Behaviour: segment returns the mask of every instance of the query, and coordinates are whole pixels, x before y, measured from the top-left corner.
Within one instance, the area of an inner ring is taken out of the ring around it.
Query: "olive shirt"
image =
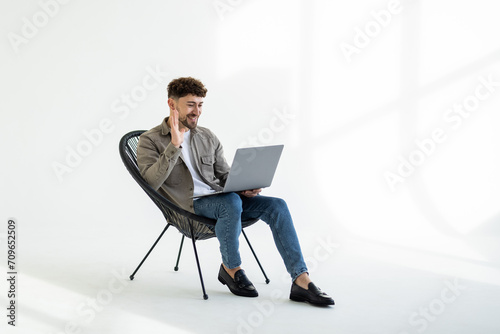
[[[186,210],[194,213],[192,196],[194,189],[193,179],[184,160],[181,148],[176,148],[171,142],[171,135],[167,116],[161,124],[144,133],[140,137],[137,150],[137,157],[138,165],[141,175],[151,187],[176,205]],[[209,129],[199,126],[191,130],[190,145],[193,160],[192,162],[204,182],[217,191],[222,190],[227,178],[230,168],[224,157],[223,148],[218,139]]]

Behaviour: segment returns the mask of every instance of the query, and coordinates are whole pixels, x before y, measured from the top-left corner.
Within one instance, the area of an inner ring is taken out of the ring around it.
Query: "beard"
[[[196,128],[197,126],[198,117],[196,117],[196,119],[194,122],[187,117],[190,116],[190,115],[186,115],[187,116],[183,119],[179,119],[180,123],[186,127],[187,128],[191,130]],[[192,116],[194,116],[195,115],[191,115]]]

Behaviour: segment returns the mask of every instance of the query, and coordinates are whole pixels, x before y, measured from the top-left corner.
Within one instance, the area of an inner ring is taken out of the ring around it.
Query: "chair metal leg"
[[[183,234],[182,236],[180,246],[177,259],[175,267],[174,266],[174,271],[178,271],[179,267],[178,267],[181,254],[182,248],[183,248],[183,244],[185,236]]]
[[[254,250],[245,232],[244,233],[244,229],[241,230],[248,244],[250,249],[254,256],[265,278],[266,285],[267,283],[268,285],[270,281],[265,272]]]
[[[132,274],[132,275],[129,276],[130,280],[133,280],[135,275],[155,247],[156,245],[162,237],[163,235],[171,224],[167,224],[165,228],[163,230],[160,235],[155,242],[146,255],[135,270]]]
[[[194,233],[192,227],[191,228],[191,236],[194,252],[196,260],[202,288],[203,294],[203,299],[206,300],[208,299],[208,295],[206,293],[203,279],[202,274],[201,268],[198,256],[197,249],[195,244],[195,240]]]

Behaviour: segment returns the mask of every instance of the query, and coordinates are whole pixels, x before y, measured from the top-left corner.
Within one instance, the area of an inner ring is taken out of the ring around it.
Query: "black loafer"
[[[311,282],[308,286],[308,290],[304,289],[293,282],[290,295],[290,299],[294,301],[307,302],[311,304],[323,306],[334,305],[334,300],[330,296],[323,292]]]
[[[257,291],[251,282],[247,277],[243,269],[238,270],[235,274],[234,279],[227,273],[222,264],[218,275],[218,279],[223,285],[227,285],[231,292],[236,295],[240,296],[249,297],[257,297],[258,293]]]

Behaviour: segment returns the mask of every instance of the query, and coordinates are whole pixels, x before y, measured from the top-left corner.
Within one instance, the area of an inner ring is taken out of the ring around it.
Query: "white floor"
[[[241,249],[246,271],[260,293],[259,298],[251,299],[234,296],[217,281],[219,259],[216,239],[198,243],[209,300],[203,300],[190,241],[186,242],[179,272],[173,270],[180,235],[173,229],[169,231],[132,282],[127,278],[162,227],[161,220],[149,223],[149,230],[139,228],[132,221],[119,226],[87,229],[87,234],[69,227],[46,228],[42,225],[20,228],[20,246],[17,332],[52,333],[201,333],[379,333],[409,334],[418,333],[499,333],[498,302],[500,298],[500,275],[498,257],[498,237],[478,235],[474,241],[477,248],[481,247],[489,261],[479,261],[429,252],[351,237],[332,238],[324,235],[304,238],[303,249],[313,278],[320,287],[335,298],[336,306],[324,308],[293,302],[288,299],[290,284],[265,225],[261,222],[247,231],[271,280],[270,285],[266,284],[246,245],[242,244]]]

